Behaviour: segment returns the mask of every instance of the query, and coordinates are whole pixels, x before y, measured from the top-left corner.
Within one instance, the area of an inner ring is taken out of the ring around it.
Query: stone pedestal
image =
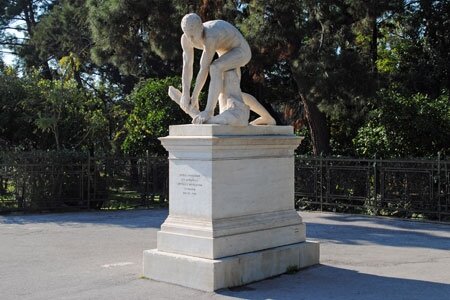
[[[238,127],[214,125],[182,125],[170,127],[170,135],[161,139],[162,144],[169,152],[169,214],[157,236],[157,249],[144,251],[144,277],[208,291],[244,284],[283,273],[289,269],[305,267],[319,263],[319,244],[305,241],[305,225],[294,208],[294,151],[301,142],[301,138],[294,135],[290,126],[258,126]]]

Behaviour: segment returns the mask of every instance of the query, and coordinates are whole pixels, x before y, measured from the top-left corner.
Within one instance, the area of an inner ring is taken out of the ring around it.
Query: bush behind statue
[[[442,156],[450,154],[449,148],[450,134],[450,105],[448,92],[443,94],[436,98],[432,98],[420,93],[412,95],[404,95],[392,89],[381,91],[374,101],[366,123],[359,130],[353,142],[357,154],[363,157],[371,157],[375,155],[385,158],[412,157],[434,157],[440,152]]]
[[[180,88],[181,84],[181,79],[178,75],[174,77],[168,77],[164,79],[150,79],[140,82],[129,96],[129,100],[132,104],[133,108],[125,124],[126,137],[122,145],[122,150],[126,153],[132,155],[142,155],[148,151],[153,154],[165,154],[166,152],[157,139],[160,137],[168,135],[169,125],[186,124],[190,123],[189,117],[170,99],[167,92],[170,85]]]

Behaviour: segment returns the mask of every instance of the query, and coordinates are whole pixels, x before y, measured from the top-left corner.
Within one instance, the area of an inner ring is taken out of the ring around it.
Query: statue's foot
[[[276,123],[275,119],[269,116],[267,117],[260,117],[251,122],[250,121],[250,125],[276,125]]]

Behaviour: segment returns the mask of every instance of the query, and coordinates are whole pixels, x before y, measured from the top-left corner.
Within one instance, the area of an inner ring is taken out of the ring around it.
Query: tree
[[[54,146],[56,150],[67,149],[82,149],[84,145],[88,146],[86,150],[94,146],[92,143],[99,143],[91,137],[103,138],[107,137],[105,130],[106,121],[96,100],[91,98],[78,88],[76,84],[73,80],[63,81],[38,80],[37,85],[40,97],[27,104],[33,105],[36,114],[34,122],[38,130],[44,133],[50,133],[54,139]],[[104,132],[99,135],[98,132]]]
[[[32,46],[28,43],[29,39],[33,36],[35,28],[39,21],[40,17],[48,11],[58,0],[23,0],[19,1],[5,0],[0,2],[0,30],[0,45],[7,48],[13,53],[18,55],[24,59],[27,68],[36,67],[41,69],[42,75],[49,79],[51,75],[50,69],[46,61],[43,61],[38,58]],[[11,30],[13,33],[6,32]]]
[[[402,7],[394,13],[383,16],[379,29],[379,35],[377,68],[380,76],[384,81],[382,88],[370,102],[371,111],[365,124],[359,129],[358,134],[353,141],[358,155],[372,155],[376,153],[382,156],[435,156],[438,151],[448,152],[448,116],[448,96],[450,83],[449,70],[449,63],[450,30],[446,24],[450,11],[450,1],[432,1],[424,0],[422,1],[402,1]]]
[[[102,112],[107,121],[107,135],[110,145],[110,151],[116,151],[120,148],[121,140],[117,138],[122,130],[130,105],[125,100],[126,95],[130,93],[138,80],[132,76],[120,73],[117,67],[111,64],[97,65],[91,58],[91,51],[93,42],[89,26],[88,13],[88,8],[85,1],[79,0],[61,0],[44,15],[35,29],[34,34],[30,41],[41,59],[50,62],[53,67],[56,62],[63,63],[70,72],[68,74],[76,80],[78,87],[86,93],[93,95],[102,102]],[[54,67],[52,71],[57,76],[58,69]]]
[[[450,147],[448,141],[450,141],[450,104],[448,94],[444,94],[435,99],[419,93],[412,96],[405,96],[391,89],[380,91],[378,97],[371,104],[372,108],[367,121],[358,131],[358,135],[353,140],[357,153],[362,156],[369,157],[376,155],[383,158],[398,157],[411,157],[436,156],[439,151],[444,155],[450,153]]]
[[[182,32],[180,26],[180,19],[189,12],[199,12],[204,21],[217,18],[232,19],[237,13],[234,1],[221,1],[191,0],[187,1],[175,0],[168,1],[154,0],[149,1],[139,0],[110,0],[102,1],[88,0],[86,4],[90,29],[94,45],[91,51],[93,61],[100,65],[109,63],[119,68],[120,72],[131,75],[140,79],[154,77],[163,78],[181,73],[181,56],[180,39]]]
[[[9,143],[27,148],[76,148],[80,140],[82,149],[113,151],[119,145],[128,152],[142,153],[144,146],[152,146],[157,134],[165,134],[153,121],[166,122],[168,115],[158,114],[171,108],[172,103],[166,99],[153,103],[138,95],[153,95],[154,90],[159,100],[167,96],[159,79],[181,74],[180,31],[179,23],[183,15],[195,11],[205,20],[223,19],[237,25],[252,46],[253,59],[243,70],[242,89],[255,95],[263,104],[269,99],[276,111],[284,113],[285,122],[293,123],[296,130],[308,130],[314,154],[362,154],[363,137],[378,134],[390,126],[389,118],[374,118],[379,112],[388,117],[387,109],[396,109],[413,121],[432,117],[415,111],[426,108],[408,102],[418,98],[425,103],[442,103],[450,89],[450,31],[447,21],[450,17],[450,2],[443,0],[395,0],[283,1],[279,0],[245,1],[172,0],[168,1],[120,0],[30,0],[0,2],[0,49],[15,52],[26,67],[18,77],[13,70],[0,65],[1,138]],[[400,136],[404,145],[419,144],[414,136],[406,133]],[[397,147],[405,155],[419,152],[408,146]],[[65,136],[75,136],[70,125],[83,134],[70,141]],[[440,140],[442,123],[434,122]],[[131,110],[139,121],[126,119]],[[76,92],[80,95],[80,103],[73,102]],[[134,90],[136,83],[151,79]],[[388,106],[389,98],[399,106]],[[430,153],[438,148],[422,147]],[[90,111],[95,111],[99,114],[93,120]],[[84,121],[72,124],[75,116]],[[11,34],[11,29],[24,34]],[[141,140],[138,134],[147,134]],[[151,125],[145,123],[148,116]]]
[[[100,152],[110,147],[108,139],[107,122],[101,101],[91,93],[81,90],[73,79],[50,80],[44,79],[36,74],[25,77],[18,77],[11,67],[5,74],[0,74],[0,118],[0,138],[12,146],[21,149],[40,149],[44,150],[53,149],[59,150],[63,149],[88,150],[95,152]]]
[[[181,16],[172,1],[112,0],[100,1],[89,0],[86,4],[89,16],[89,23],[93,38],[94,46],[91,50],[92,57],[97,64],[110,63],[119,68],[122,73],[132,75],[138,78],[161,77],[174,74],[174,70],[178,70],[180,62],[179,43],[180,32],[179,23]]]
[[[355,35],[353,30],[359,20],[356,16],[349,14],[349,4],[345,1],[288,1],[271,1],[251,1],[248,10],[248,17],[243,19],[241,28],[254,46],[257,57],[265,56],[276,62],[283,62],[287,64],[296,84],[301,106],[303,107],[313,145],[313,152],[317,155],[331,153],[329,119],[359,118],[365,102],[365,98],[373,92],[373,80],[368,63],[358,52],[355,46]]]
[[[0,138],[8,144],[12,146],[16,146],[24,148],[29,148],[37,143],[37,139],[33,131],[36,129],[26,116],[26,110],[19,104],[22,100],[27,98],[26,84],[27,84],[26,80],[18,77],[15,71],[10,66],[0,73]],[[43,136],[41,140],[46,140]]]
[[[40,18],[40,22],[35,27],[33,36],[30,38],[29,45],[33,47],[35,54],[41,60],[47,62],[57,62],[66,57],[77,61],[78,66],[77,70],[73,73],[74,78],[81,86],[82,82],[81,73],[94,71],[90,60],[90,50],[92,43],[87,22],[87,10],[82,0],[63,0],[55,5]]]
[[[379,55],[378,55],[380,40],[380,31],[387,26],[391,19],[403,12],[404,8],[404,0],[383,0],[379,1],[371,0],[353,0],[348,2],[348,9],[350,14],[359,20],[354,29],[356,36],[355,44],[358,48],[359,52],[366,57],[366,60],[370,62],[371,71],[375,74],[378,72],[378,65]]]
[[[106,81],[123,86],[123,89],[126,94],[130,92],[137,80],[133,78],[128,78],[119,72],[112,64],[96,65],[91,58],[91,50],[94,44],[89,27],[88,8],[85,0],[61,0],[49,10],[46,14],[41,17],[40,21],[34,29],[34,34],[29,43],[33,46],[40,59],[51,62],[57,62],[64,58],[76,59],[79,68],[73,74],[80,86],[84,84],[91,88],[90,84],[92,76],[96,81],[100,77],[101,81]]]
[[[417,93],[422,93],[433,97],[438,97],[446,90],[450,90],[450,50],[450,30],[447,22],[450,17],[450,1],[443,1],[420,0],[422,1],[404,1],[404,11],[400,14],[396,14],[387,19],[380,38],[383,47],[380,65],[384,74],[391,84],[400,83],[395,85],[402,86],[403,94],[413,95]]]

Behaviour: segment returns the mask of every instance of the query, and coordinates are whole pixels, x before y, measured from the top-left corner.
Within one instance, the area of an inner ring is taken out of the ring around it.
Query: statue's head
[[[181,27],[183,31],[187,36],[187,37],[193,41],[196,41],[201,39],[203,32],[203,24],[201,19],[198,15],[194,13],[191,13],[184,16],[181,22]]]

